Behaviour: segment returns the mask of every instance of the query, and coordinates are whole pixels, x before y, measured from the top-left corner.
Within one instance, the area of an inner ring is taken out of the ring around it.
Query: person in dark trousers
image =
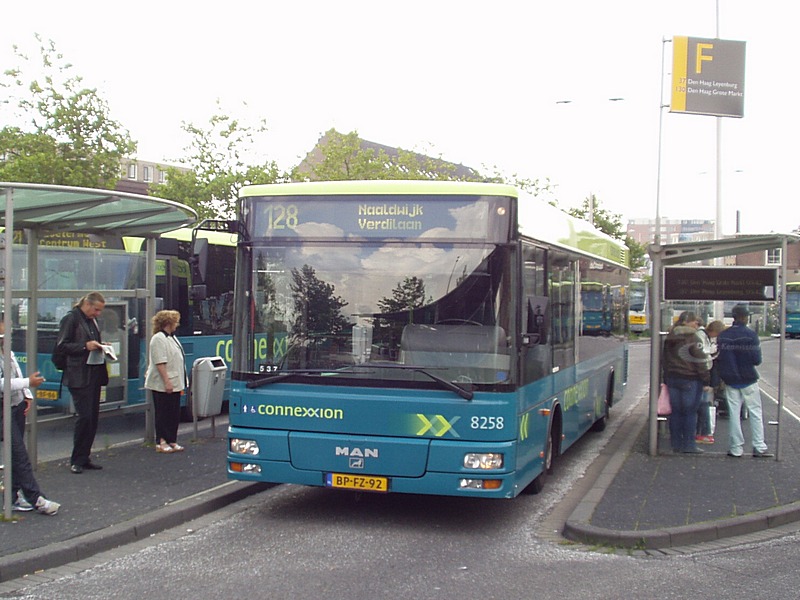
[[[699,321],[694,313],[687,311],[681,314],[678,321],[669,332],[664,341],[663,364],[663,378],[669,392],[671,411],[669,418],[669,425],[672,451],[678,453],[703,453],[696,445],[696,433],[698,409],[702,400],[703,386],[710,384],[710,365],[701,340],[698,336]]]
[[[180,322],[180,313],[175,310],[160,310],[152,318],[153,331],[149,346],[148,366],[145,378],[145,388],[152,391],[155,414],[156,451],[162,453],[180,452],[185,449],[177,443],[177,432],[180,419],[180,397],[187,385],[184,349],[175,334]]]
[[[711,418],[711,411],[715,411],[714,400],[714,390],[719,384],[718,370],[715,365],[715,360],[718,354],[716,339],[721,331],[726,328],[722,321],[717,320],[709,323],[707,327],[698,327],[698,334],[703,344],[703,351],[707,355],[710,372],[710,385],[704,387],[702,400],[698,410],[696,443],[707,444],[714,444],[714,439]]]
[[[45,381],[38,371],[27,376],[23,377],[15,355],[11,351],[11,375],[10,379],[11,399],[11,450],[12,510],[26,512],[36,509],[40,514],[55,515],[61,507],[59,503],[49,500],[43,495],[35,478],[24,439],[26,417],[33,395],[30,388],[36,388]],[[5,383],[5,359],[0,356],[0,402],[3,398]],[[5,326],[2,313],[0,313],[0,351],[4,351],[5,337]],[[0,424],[3,418],[0,414]]]
[[[756,368],[762,361],[760,343],[757,333],[747,327],[750,314],[747,304],[738,304],[732,308],[733,325],[718,335],[717,341],[719,352],[717,360],[720,377],[725,384],[725,394],[728,406],[729,422],[729,441],[728,456],[741,457],[743,453],[744,439],[741,424],[741,408],[743,403],[748,408],[753,448],[752,455],[757,458],[773,457],[765,443],[761,397],[758,384],[759,376]]]
[[[90,460],[91,451],[98,425],[101,387],[108,384],[108,372],[104,360],[97,364],[88,364],[90,354],[94,351],[102,351],[100,332],[96,319],[102,312],[105,305],[105,299],[100,292],[91,292],[85,296],[61,319],[56,348],[67,355],[67,363],[62,375],[62,382],[70,391],[77,416],[74,432],[73,447],[71,458],[71,473],[80,474],[87,470],[97,470],[103,468]]]

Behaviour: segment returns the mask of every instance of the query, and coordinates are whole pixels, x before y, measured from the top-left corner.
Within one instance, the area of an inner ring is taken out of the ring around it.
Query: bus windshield
[[[298,370],[340,370],[348,376],[394,380],[431,381],[413,369],[391,368],[400,365],[417,366],[446,381],[482,384],[507,383],[509,376],[508,322],[510,309],[500,301],[502,287],[508,286],[509,252],[491,245],[417,244],[390,243],[343,245],[310,243],[297,245],[253,245],[251,262],[252,342],[242,347],[251,349],[244,370],[257,374]],[[366,365],[369,369],[350,369],[355,365]]]

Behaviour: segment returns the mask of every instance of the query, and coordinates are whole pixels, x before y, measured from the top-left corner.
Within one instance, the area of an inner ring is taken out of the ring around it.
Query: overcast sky
[[[504,173],[552,181],[562,206],[576,206],[593,192],[605,208],[629,218],[654,218],[656,209],[663,46],[665,50],[665,104],[671,66],[673,35],[712,38],[717,34],[717,1],[578,0],[497,2],[414,0],[398,3],[368,1],[198,2],[58,2],[44,0],[4,5],[0,65],[4,70],[15,65],[11,44],[33,49],[34,32],[53,40],[78,73],[108,101],[112,116],[125,126],[139,144],[139,158],[167,162],[182,155],[187,142],[180,122],[204,123],[216,110],[216,100],[237,117],[266,118],[269,129],[261,151],[286,169],[296,164],[331,127],[386,145],[420,151],[480,169],[496,166]],[[793,68],[798,55],[794,3],[775,0],[719,0],[719,38],[747,42],[744,119],[722,118],[722,199],[724,233],[733,233],[736,210],[740,210],[743,233],[786,232],[800,226],[800,204],[797,191],[800,79]],[[716,218],[716,118],[663,112],[660,200],[662,218]]]

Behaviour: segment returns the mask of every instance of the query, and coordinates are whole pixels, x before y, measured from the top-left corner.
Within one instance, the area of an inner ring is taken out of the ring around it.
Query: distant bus
[[[41,238],[38,252],[39,290],[48,294],[38,299],[37,324],[39,351],[37,365],[47,381],[35,391],[39,409],[46,413],[66,413],[70,411],[71,396],[68,389],[60,385],[61,373],[53,367],[51,356],[61,319],[80,298],[55,296],[59,290],[101,291],[106,298],[106,306],[98,321],[103,339],[113,345],[120,361],[109,364],[109,384],[102,389],[101,405],[103,409],[140,404],[146,400],[143,382],[147,361],[146,338],[151,325],[145,314],[145,297],[133,291],[146,289],[143,239],[71,234],[68,240],[57,235]],[[191,253],[192,229],[181,229],[163,235],[157,242],[156,283],[156,309],[167,308],[181,312],[181,323],[177,333],[185,349],[187,370],[190,374],[195,358],[221,355],[230,365],[235,245],[235,235],[200,231],[199,237],[208,241],[197,245],[202,251],[195,261]],[[17,300],[12,304],[13,346],[22,364],[26,364],[25,337],[29,319],[27,300]],[[27,289],[27,245],[20,244],[14,247],[14,285],[16,289]],[[113,297],[106,290],[132,290],[129,297]],[[187,418],[190,412],[184,395],[182,402]],[[22,232],[18,232],[14,241],[23,242]]]
[[[648,321],[649,301],[649,282],[643,279],[635,278],[630,279],[629,306],[629,328],[632,333],[640,334],[649,329]]]
[[[800,337],[800,282],[790,282],[786,284],[785,291],[786,313],[785,332],[787,337]]]
[[[579,281],[599,282],[626,298],[629,271],[626,246],[582,222],[507,185],[434,181],[341,181],[252,186],[241,189],[234,310],[233,357],[227,472],[231,479],[298,484],[349,490],[501,498],[540,490],[557,457],[590,430],[603,429],[611,406],[621,397],[626,379],[625,303],[621,301],[609,336],[582,336]]]
[[[597,282],[581,282],[582,334],[587,335],[609,335],[612,330],[613,303],[610,285]]]

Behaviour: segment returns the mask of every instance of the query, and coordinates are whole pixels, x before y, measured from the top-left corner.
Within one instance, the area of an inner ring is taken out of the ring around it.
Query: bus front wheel
[[[551,422],[551,424],[546,441],[544,458],[541,472],[522,492],[526,494],[537,494],[542,491],[546,482],[548,476],[554,472],[554,460],[558,453],[560,433],[559,427]]]

